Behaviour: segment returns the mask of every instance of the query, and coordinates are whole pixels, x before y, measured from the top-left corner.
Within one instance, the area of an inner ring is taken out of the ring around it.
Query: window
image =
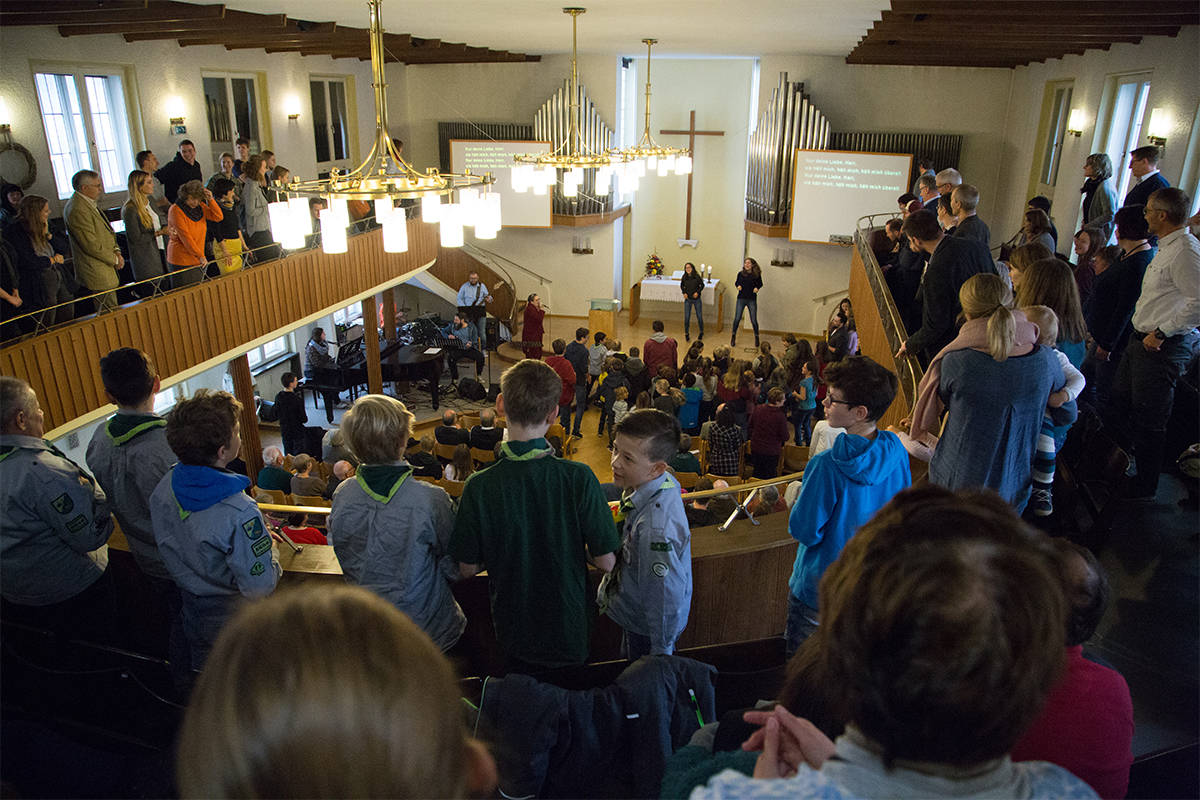
[[[323,78],[315,78],[310,81],[310,89],[317,165],[327,168],[350,158],[346,90],[346,83],[343,79]]]
[[[163,415],[171,409],[177,403],[179,399],[187,395],[186,380],[164,390],[155,395],[153,410],[155,414]]]
[[[237,138],[248,138],[251,154],[263,150],[260,138],[259,107],[256,95],[256,76],[252,74],[226,74],[210,73],[202,76],[210,143],[213,163],[219,165],[219,157],[222,152],[228,152],[237,157],[235,142]]]
[[[1061,153],[1066,130],[1066,126],[1070,110],[1073,85],[1068,83],[1053,86],[1054,95],[1039,176],[1039,183],[1052,187],[1056,185]]]
[[[1130,75],[1118,76],[1108,89],[1112,94],[1108,106],[1110,111],[1106,126],[1103,148],[1113,162],[1115,185],[1118,198],[1123,198],[1129,187],[1131,176],[1128,166],[1128,153],[1138,147],[1142,125],[1145,116],[1151,76],[1148,72]]]
[[[284,335],[246,353],[248,364],[252,370],[258,366],[288,352],[289,346],[289,334]]]
[[[361,304],[355,303],[333,313],[333,318],[335,325],[346,326],[350,326],[362,320],[362,309]]]
[[[35,83],[59,198],[69,197],[73,192],[70,179],[80,169],[93,169],[101,174],[104,192],[118,192],[126,189],[128,173],[134,168],[132,147],[122,77],[116,74],[100,74],[82,70],[75,72],[35,73]]]

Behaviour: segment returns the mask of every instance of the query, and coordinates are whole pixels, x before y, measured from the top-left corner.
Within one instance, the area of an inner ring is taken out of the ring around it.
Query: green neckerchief
[[[411,467],[406,464],[376,464],[374,465],[361,465],[356,472],[356,481],[371,498],[384,503],[388,503],[403,483],[412,473]]]
[[[501,452],[506,460],[517,461],[529,461],[553,455],[554,451],[547,440],[543,436],[533,440],[515,441],[504,441],[501,445]]]
[[[614,517],[617,522],[622,522],[635,507],[632,497],[637,490],[622,496],[618,506],[614,513]],[[661,484],[648,499],[652,499],[664,490],[673,486],[668,473]]]
[[[157,427],[166,427],[166,420],[156,415],[138,414],[124,414],[118,413],[111,418],[106,426],[106,431],[112,440],[114,445],[120,446],[127,443],[143,433]]]

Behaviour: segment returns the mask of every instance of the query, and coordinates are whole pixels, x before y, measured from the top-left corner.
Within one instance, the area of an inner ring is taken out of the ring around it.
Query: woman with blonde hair
[[[1040,305],[1049,307],[1058,319],[1058,335],[1055,347],[1066,355],[1074,367],[1078,369],[1082,363],[1086,354],[1087,325],[1081,309],[1081,303],[1077,284],[1070,265],[1060,259],[1052,257],[1034,262],[1024,273],[1021,283],[1014,293],[1017,305],[1021,307]]]
[[[496,784],[495,764],[485,747],[468,735],[453,666],[416,624],[382,599],[357,586],[309,585],[280,592],[246,607],[224,627],[192,695],[181,727],[177,752],[178,785],[182,798],[285,797],[447,797],[488,796]]]
[[[135,170],[129,173],[127,185],[129,198],[122,208],[121,215],[128,243],[130,260],[135,281],[151,281],[151,283],[137,287],[138,295],[144,297],[152,296],[160,292],[161,279],[166,272],[164,259],[165,251],[164,238],[169,232],[168,226],[164,225],[150,202],[155,187],[152,176],[141,170]]]
[[[1011,290],[998,275],[977,274],[964,283],[959,295],[965,321],[956,339],[935,356],[918,389],[918,396],[908,433],[893,427],[911,453],[930,461],[929,481],[953,490],[981,486],[993,488],[1020,513],[1030,498],[1034,452],[1050,393],[1064,388],[1063,371],[1050,349],[1037,345],[1038,331],[1020,311],[1012,310],[1013,298]]]
[[[1032,242],[1015,248],[1007,261],[1010,282],[1014,292],[1018,289],[1025,273],[1034,263],[1046,259],[1054,258],[1053,249],[1039,242]]]
[[[1084,225],[1098,229],[1101,241],[1097,247],[1106,245],[1114,230],[1114,213],[1118,206],[1115,190],[1110,179],[1113,174],[1112,161],[1106,153],[1092,153],[1087,157],[1083,171],[1085,178],[1084,186],[1079,190],[1083,196]]]

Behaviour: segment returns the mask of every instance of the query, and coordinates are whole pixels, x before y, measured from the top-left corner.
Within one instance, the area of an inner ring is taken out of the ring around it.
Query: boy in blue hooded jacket
[[[241,445],[239,415],[241,405],[230,393],[199,391],[190,399],[180,401],[167,417],[166,440],[180,462],[166,473],[151,496],[151,518],[161,557],[182,595],[182,614],[193,670],[200,670],[225,620],[233,614],[239,597],[255,598],[271,593],[281,573],[276,546],[257,505],[243,491],[251,485],[247,477],[228,471],[225,467],[236,458]]]
[[[790,512],[789,532],[800,544],[789,586],[790,591],[785,637],[788,658],[819,625],[818,584],[826,568],[835,561],[852,535],[898,492],[912,484],[908,453],[895,433],[877,430],[877,422],[890,406],[898,390],[897,376],[866,356],[852,356],[826,368],[824,379],[829,389],[823,403],[830,426],[843,427],[847,432],[835,440],[833,447],[814,456],[807,463],[800,493]]]

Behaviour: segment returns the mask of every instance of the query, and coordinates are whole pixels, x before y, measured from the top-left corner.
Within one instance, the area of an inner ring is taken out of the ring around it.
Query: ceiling
[[[752,57],[775,54],[842,56],[849,63],[997,67],[1011,67],[1126,42],[1136,44],[1146,35],[1175,35],[1181,25],[1200,24],[1200,2],[1193,0],[652,0],[591,0],[579,20],[578,49],[583,54],[641,55],[643,38],[656,38],[655,56]],[[232,48],[368,59],[368,11],[364,0],[229,0],[222,6],[159,0],[2,0],[0,25],[57,25],[62,35],[121,34],[128,41],[175,39],[183,46],[220,44]],[[412,64],[538,61],[542,55],[571,52],[571,23],[558,0],[384,0],[382,12],[387,60]]]

